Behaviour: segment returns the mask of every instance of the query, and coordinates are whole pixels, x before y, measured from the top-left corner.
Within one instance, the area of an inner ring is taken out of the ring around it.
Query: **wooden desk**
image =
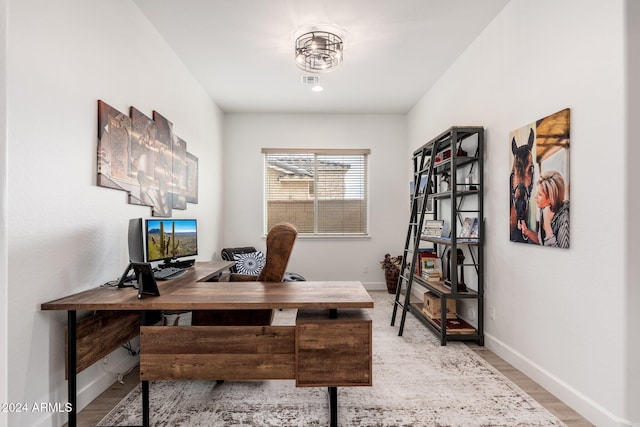
[[[296,386],[325,386],[329,388],[331,426],[337,425],[337,386],[370,386],[372,382],[372,327],[370,318],[360,309],[373,307],[373,301],[360,282],[290,282],[274,283],[252,282],[206,282],[229,266],[229,262],[198,263],[180,278],[158,283],[161,296],[138,299],[137,292],[130,288],[96,288],[42,304],[41,310],[64,310],[68,312],[68,330],[67,349],[70,411],[69,426],[76,426],[76,377],[83,352],[77,350],[77,343],[86,342],[79,347],[93,348],[105,335],[105,330],[109,330],[114,344],[139,332],[141,337],[140,370],[143,398],[143,425],[149,426],[149,380],[176,379],[257,380],[270,379],[296,379]],[[145,326],[147,313],[159,310],[276,309],[299,309],[295,326],[168,326]],[[79,336],[76,312],[86,310],[109,313],[108,319],[94,324]],[[129,328],[113,327],[112,317],[135,325]]]

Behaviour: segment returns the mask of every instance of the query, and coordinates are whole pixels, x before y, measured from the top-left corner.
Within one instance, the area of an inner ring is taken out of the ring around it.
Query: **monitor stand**
[[[186,268],[191,267],[195,264],[195,259],[190,259],[186,260],[173,260],[175,261],[166,260],[158,265],[159,268],[175,267],[176,268]]]

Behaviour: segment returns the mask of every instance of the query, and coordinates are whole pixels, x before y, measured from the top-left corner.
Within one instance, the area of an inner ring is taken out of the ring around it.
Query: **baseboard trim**
[[[117,374],[127,372],[139,364],[139,356],[133,357],[129,356],[113,363],[110,355],[110,361],[107,369],[99,369],[99,373],[88,383],[84,384],[81,388],[78,388],[77,397],[77,403],[79,412],[83,409],[104,391],[117,381]]]
[[[117,380],[117,373],[124,373],[135,367],[139,362],[139,357],[132,357],[123,349],[119,349],[108,356],[109,362],[106,369],[100,366],[100,361],[78,375],[77,404],[79,412],[106,390]],[[46,427],[68,423],[68,413],[50,412],[48,413],[42,413],[42,417],[33,421],[33,427]],[[62,402],[67,402],[67,383],[65,380]],[[89,382],[83,383],[89,377]]]
[[[520,353],[485,331],[485,347],[506,361],[533,380],[589,421],[599,427],[632,427],[636,424],[618,417],[565,382],[555,376]]]
[[[387,290],[386,284],[383,282],[363,282],[363,284],[364,288],[368,291],[376,291]]]

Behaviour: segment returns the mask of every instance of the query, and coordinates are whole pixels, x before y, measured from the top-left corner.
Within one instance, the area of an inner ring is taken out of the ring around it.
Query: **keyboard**
[[[176,278],[180,276],[186,272],[186,270],[181,268],[175,267],[167,267],[163,268],[156,268],[153,270],[155,279],[158,280],[166,280]]]

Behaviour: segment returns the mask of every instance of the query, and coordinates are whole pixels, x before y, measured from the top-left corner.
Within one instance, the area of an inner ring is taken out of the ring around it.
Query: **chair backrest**
[[[264,266],[257,279],[258,281],[273,282],[282,282],[285,272],[297,235],[297,230],[292,224],[286,223],[280,223],[275,225],[269,230],[266,240],[266,261]]]
[[[257,251],[255,247],[237,247],[235,248],[223,248],[221,252],[221,259],[228,261],[235,261],[234,255],[239,254],[251,253]],[[233,273],[237,273],[237,269],[235,263],[229,270]]]

